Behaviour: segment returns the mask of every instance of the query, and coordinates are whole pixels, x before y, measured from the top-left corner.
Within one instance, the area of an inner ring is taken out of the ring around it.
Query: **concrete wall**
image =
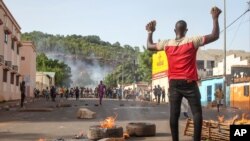
[[[250,90],[250,82],[246,83],[242,83],[234,84],[230,85],[230,102],[232,107],[237,107],[237,108],[250,110],[250,98],[249,94]],[[248,86],[248,96],[246,95],[244,95],[244,91],[247,91],[246,88],[243,87]]]
[[[32,97],[34,96],[34,92],[33,91],[36,86],[36,52],[35,47],[32,42],[28,41],[24,41],[26,42],[22,42],[22,47],[20,49],[20,55],[22,59],[21,58],[20,65],[21,65],[20,72],[23,76],[24,80],[25,80],[27,89],[26,94],[27,96]]]

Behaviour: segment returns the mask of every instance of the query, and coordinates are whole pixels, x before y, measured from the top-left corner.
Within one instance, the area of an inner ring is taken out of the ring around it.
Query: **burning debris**
[[[115,122],[117,118],[117,114],[114,115],[116,116],[111,116],[106,118],[105,120],[100,122],[100,125],[95,125],[90,127],[87,135],[88,139],[93,140],[95,140],[107,138],[123,138],[123,128],[121,126],[117,126],[115,123]]]
[[[108,117],[103,121],[100,123],[101,128],[114,128],[115,126],[115,121],[117,117],[117,114],[114,115],[116,116],[111,117],[113,116]]]
[[[47,140],[43,138],[39,138],[41,139],[38,139],[38,141],[47,141]]]
[[[224,115],[216,117],[218,118],[218,121],[211,120],[209,121],[203,121],[202,130],[202,139],[207,140],[205,139],[209,139],[215,141],[229,141],[230,139],[230,125],[235,125],[250,124],[250,119],[248,119],[248,115],[245,113],[243,113],[239,119],[240,115],[236,115],[230,119],[226,120]],[[187,120],[186,128],[184,131],[184,135],[190,136],[194,136],[193,135],[194,128],[193,121],[190,119]]]

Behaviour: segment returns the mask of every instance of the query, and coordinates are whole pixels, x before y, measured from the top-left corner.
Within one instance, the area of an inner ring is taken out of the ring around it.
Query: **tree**
[[[71,71],[70,67],[62,62],[60,62],[57,60],[50,59],[43,53],[39,54],[38,54],[36,59],[37,61],[37,67],[36,65],[37,71],[48,72],[55,72],[55,82],[57,86],[62,86],[69,87],[71,82],[72,82],[70,78],[71,78]]]

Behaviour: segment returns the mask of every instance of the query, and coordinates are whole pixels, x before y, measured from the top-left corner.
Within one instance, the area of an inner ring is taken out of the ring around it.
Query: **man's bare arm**
[[[153,42],[153,32],[155,31],[156,21],[152,21],[150,22],[146,25],[146,29],[148,32],[147,45],[147,49],[151,51],[157,51],[162,50],[157,48],[157,44]]]
[[[217,40],[218,38],[219,40],[219,36],[220,32],[218,19],[220,14],[221,14],[221,10],[219,8],[215,7],[213,7],[211,11],[212,16],[213,20],[213,29],[211,34],[205,36],[205,40],[204,45],[207,44],[208,44]]]

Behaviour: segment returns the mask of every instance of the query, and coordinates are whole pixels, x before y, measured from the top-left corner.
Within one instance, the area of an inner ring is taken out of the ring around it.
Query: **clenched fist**
[[[222,11],[217,7],[213,7],[211,10],[212,18],[214,19],[218,19],[218,18]]]
[[[154,32],[155,30],[156,25],[156,21],[154,20],[150,22],[146,25],[146,30],[150,33]]]

